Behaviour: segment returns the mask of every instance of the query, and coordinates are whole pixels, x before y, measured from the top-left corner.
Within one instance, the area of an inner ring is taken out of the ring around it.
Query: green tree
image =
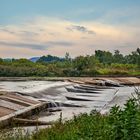
[[[113,58],[114,58],[113,61],[115,63],[119,63],[120,64],[125,62],[124,59],[123,55],[119,53],[121,52],[119,50],[115,50]]]
[[[111,64],[113,59],[113,56],[111,52],[107,51],[96,50],[95,53],[95,57],[101,62],[99,63],[107,64]]]

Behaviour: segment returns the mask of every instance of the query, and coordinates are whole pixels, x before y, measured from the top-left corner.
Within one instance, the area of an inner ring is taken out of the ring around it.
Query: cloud
[[[1,28],[0,31],[10,33],[11,34],[15,34],[15,32],[13,31],[11,31],[5,28]]]
[[[17,42],[12,42],[0,41],[0,45],[3,46],[15,47],[24,48],[28,48],[38,50],[45,50],[46,46],[41,44],[34,43],[33,45],[33,43],[29,43]]]
[[[75,25],[73,25],[69,27],[68,26],[67,30],[74,31],[74,30],[84,33],[91,34],[95,35],[96,34],[95,31],[91,30],[90,30],[87,28],[83,26]]]
[[[3,32],[15,35],[20,35],[33,36],[38,35],[38,33],[36,32],[28,31],[24,29],[22,29],[18,30],[14,28],[1,26],[0,28],[0,32]]]
[[[50,41],[46,43],[50,46],[66,46],[64,47],[68,46],[72,46],[76,43],[64,41]]]
[[[6,25],[0,26],[0,56],[18,57],[23,56],[23,52],[24,49],[29,51],[28,54],[29,57],[34,56],[35,53],[39,56],[45,53],[45,55],[49,53],[55,55],[64,56],[66,52],[70,52],[72,56],[82,55],[87,54],[93,54],[96,49],[108,50],[112,50],[119,49],[124,53],[129,52],[136,49],[140,43],[139,37],[140,29],[136,27],[125,26],[105,24],[93,21],[79,22],[75,22],[58,19],[44,17],[40,17],[33,20],[22,22],[22,24],[18,24]],[[132,44],[132,48],[128,47],[124,47],[124,42],[128,42],[127,46],[131,46],[129,45]],[[27,54],[24,53],[24,54],[27,58]],[[118,47],[122,45],[122,48]],[[18,54],[13,51],[17,52],[18,49]]]
[[[64,46],[65,47],[74,45],[75,44],[71,42],[61,41],[51,41],[44,43],[41,44],[37,43],[28,43],[18,42],[14,42],[0,41],[0,46],[4,46],[15,47],[24,48],[28,48],[36,50],[45,50],[49,47],[60,46]]]
[[[27,30],[19,32],[21,34],[28,36],[37,36],[39,34],[35,32],[25,31]]]

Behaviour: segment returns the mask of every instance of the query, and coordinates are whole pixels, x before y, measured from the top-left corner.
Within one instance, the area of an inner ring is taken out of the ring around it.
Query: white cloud
[[[110,25],[104,24],[97,22],[92,21],[84,22],[72,22],[60,19],[41,17],[36,18],[18,25],[14,25],[0,26],[0,56],[5,57],[31,57],[31,56],[51,54],[60,56],[64,56],[66,52],[70,52],[71,56],[90,54],[94,53],[94,50],[99,49],[106,50],[110,50],[112,51],[116,49],[120,49],[124,53],[129,52],[136,49],[140,43],[139,38],[140,31],[137,27],[123,26]],[[71,32],[66,29],[73,27],[71,25],[81,28],[74,28]],[[92,30],[92,34],[88,33]],[[26,53],[22,50],[26,49]]]

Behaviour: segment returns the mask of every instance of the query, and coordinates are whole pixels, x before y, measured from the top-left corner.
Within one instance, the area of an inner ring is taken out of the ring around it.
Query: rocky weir
[[[29,80],[23,81],[25,80],[9,81],[11,80],[5,81],[0,81],[0,127],[10,126],[11,122],[18,124],[22,126],[34,126],[38,125],[42,126],[46,126],[50,125],[61,117],[63,120],[70,119],[75,115],[82,113],[88,113],[95,109],[103,114],[108,113],[111,107],[115,105],[123,106],[128,99],[131,98],[136,88],[139,88],[140,78],[131,77],[123,78],[125,77],[109,78],[80,78],[79,79],[73,78],[49,81]]]

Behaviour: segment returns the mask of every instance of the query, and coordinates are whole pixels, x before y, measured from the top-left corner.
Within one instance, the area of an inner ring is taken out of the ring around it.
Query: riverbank
[[[131,77],[127,76],[100,76],[96,77],[0,77],[0,81],[55,81],[53,82],[58,81],[63,81],[61,82],[67,81],[79,83],[90,84],[98,84],[99,82],[100,81],[111,80],[119,83],[125,85],[131,85],[135,86],[136,84],[136,86],[140,85],[140,78],[139,76],[135,77],[129,76]]]

